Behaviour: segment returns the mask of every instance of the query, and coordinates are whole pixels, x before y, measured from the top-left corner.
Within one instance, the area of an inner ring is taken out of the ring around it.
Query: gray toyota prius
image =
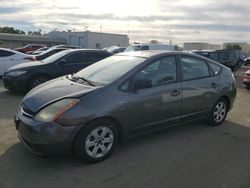
[[[31,90],[23,99],[15,115],[15,123],[19,138],[24,145],[36,154],[66,153],[73,152],[78,158],[91,163],[103,160],[110,156],[119,142],[140,134],[169,127],[182,123],[205,118],[213,126],[220,126],[225,119],[228,112],[232,107],[236,96],[235,80],[230,69],[212,60],[199,56],[182,52],[140,51],[136,52],[127,52],[112,56],[98,62],[76,73],[58,78],[47,82]]]

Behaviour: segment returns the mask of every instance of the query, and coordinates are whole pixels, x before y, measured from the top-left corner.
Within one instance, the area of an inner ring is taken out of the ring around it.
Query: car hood
[[[16,65],[13,66],[8,69],[8,72],[13,71],[19,69],[23,69],[32,67],[37,66],[45,65],[46,64],[40,61],[31,61],[29,62],[23,63]]]
[[[96,90],[101,87],[94,87],[81,84],[80,84],[73,82],[64,76],[65,77],[58,78],[47,82],[31,90],[24,98],[22,102],[22,106],[28,109],[34,113],[37,113],[40,109],[49,104],[55,101],[59,100],[63,98],[74,97],[80,97]]]

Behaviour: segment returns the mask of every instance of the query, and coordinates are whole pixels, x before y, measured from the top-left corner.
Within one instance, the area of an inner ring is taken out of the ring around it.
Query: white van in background
[[[134,44],[129,46],[125,49],[124,53],[125,52],[134,51],[151,50],[161,50],[174,51],[175,49],[173,45],[161,44]]]

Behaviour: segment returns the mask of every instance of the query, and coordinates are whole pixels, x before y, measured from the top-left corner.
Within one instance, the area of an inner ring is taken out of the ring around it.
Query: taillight
[[[33,61],[36,61],[36,57],[34,56],[29,56],[31,57],[27,57],[23,58],[25,59]]]

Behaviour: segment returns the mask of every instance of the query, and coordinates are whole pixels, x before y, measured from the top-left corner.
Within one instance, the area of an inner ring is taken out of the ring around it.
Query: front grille
[[[26,117],[31,118],[35,117],[33,116],[36,114],[23,105],[20,106],[20,110],[22,114],[23,115]]]

